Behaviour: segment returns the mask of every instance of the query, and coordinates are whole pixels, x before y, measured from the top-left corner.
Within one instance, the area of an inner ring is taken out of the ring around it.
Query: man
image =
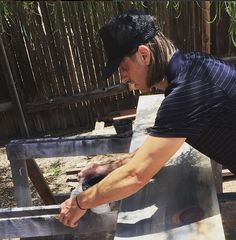
[[[103,78],[110,77],[118,68],[122,82],[133,84],[143,92],[147,92],[154,87],[164,91],[165,97],[157,113],[155,123],[149,135],[141,147],[128,158],[115,164],[103,166],[93,165],[82,171],[81,176],[85,176],[95,173],[110,173],[102,181],[75,197],[67,200],[61,205],[60,221],[67,226],[75,227],[79,219],[85,214],[87,209],[106,203],[122,199],[140,190],[161,168],[175,153],[185,141],[204,154],[228,167],[232,172],[236,174],[236,146],[236,69],[220,60],[209,55],[201,53],[182,54],[160,31],[152,16],[138,11],[129,11],[111,20],[99,30],[108,59]]]

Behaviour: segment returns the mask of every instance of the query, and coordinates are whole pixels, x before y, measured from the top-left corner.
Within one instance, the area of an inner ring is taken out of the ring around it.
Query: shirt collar
[[[168,83],[170,83],[176,76],[179,72],[181,70],[182,66],[186,60],[186,57],[181,53],[179,49],[177,49],[173,55],[170,61],[167,66],[166,75]]]

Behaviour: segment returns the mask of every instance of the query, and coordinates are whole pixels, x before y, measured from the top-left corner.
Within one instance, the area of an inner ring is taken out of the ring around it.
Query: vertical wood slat
[[[15,4],[13,4],[14,8],[13,8],[16,13],[9,29],[11,38],[10,39],[10,44],[7,45],[12,47],[11,48],[10,52],[9,50],[9,55],[10,59],[15,59],[15,63],[11,62],[11,67],[13,71],[15,81],[17,85],[21,89],[18,89],[18,93],[19,91],[21,97],[21,101],[27,102],[28,101],[32,100],[32,99],[27,93],[27,85],[30,89],[34,96],[35,94],[36,96],[37,88],[33,79],[32,69],[28,58],[26,48],[21,32],[21,26],[22,22],[19,16],[21,9],[22,8],[17,9]],[[10,56],[14,56],[14,58],[12,57]]]
[[[46,94],[43,88],[42,83],[43,79],[42,78],[42,74],[39,68],[38,55],[36,52],[36,49],[33,49],[35,44],[32,41],[32,34],[33,34],[32,30],[33,30],[31,26],[30,27],[30,22],[31,18],[27,17],[25,13],[21,8],[19,8],[18,15],[17,14],[18,20],[23,27],[24,25],[24,29],[22,29],[22,35],[20,32],[18,35],[18,39],[16,39],[17,42],[22,43],[21,45],[17,46],[16,50],[15,48],[15,53],[18,59],[19,64],[20,66],[25,65],[23,59],[28,61],[29,62],[27,67],[31,70],[31,74],[29,79],[25,74],[24,67],[21,67],[23,76],[23,79],[25,83],[25,91],[23,91],[27,94],[25,97],[25,101],[32,101],[37,96],[40,98]],[[36,88],[36,89],[32,88],[31,84],[35,82]],[[25,58],[21,59],[25,54]],[[29,92],[26,90],[30,89],[30,91]]]
[[[48,89],[49,95],[45,96],[46,98],[50,98],[54,96],[58,96],[59,94],[59,90],[55,75],[55,72],[53,68],[49,50],[48,45],[46,40],[46,36],[44,31],[42,23],[42,19],[38,10],[38,2],[35,6],[36,9],[34,11],[37,13],[33,19],[32,17],[32,26],[35,32],[34,36],[36,36],[33,40],[35,44],[36,48],[37,51],[39,55],[40,65],[40,69],[43,73],[43,83]]]
[[[90,46],[88,57],[93,66],[94,66],[93,69],[91,77],[93,87],[106,87],[106,85],[100,85],[98,80],[97,77],[99,77],[99,71],[98,67],[99,63],[97,65],[96,59],[97,59],[96,50],[95,40],[96,34],[95,36],[94,30],[92,25],[91,16],[92,12],[91,11],[91,3],[86,3],[82,5],[84,6],[83,10],[84,18],[86,22],[86,26],[88,31],[88,39]],[[103,115],[104,115],[103,108],[104,110],[104,104],[102,100],[98,99],[98,100],[94,101],[96,100],[91,101],[91,102],[95,107],[96,110],[94,115],[99,117]]]
[[[93,71],[91,58],[89,55],[90,50],[89,45],[89,37],[86,26],[88,26],[87,25],[84,13],[84,4],[87,4],[85,3],[81,4],[77,3],[76,6],[77,16],[80,23],[79,27],[81,35],[81,41],[83,48],[82,52],[83,50],[84,57],[83,55],[84,60],[83,65],[84,81],[87,91],[93,90],[93,86],[92,82],[93,82],[95,78],[94,71]],[[87,109],[88,119],[89,117],[89,122],[93,122],[95,117],[95,111],[94,111],[96,103],[93,101],[89,101],[89,100],[84,102]]]
[[[63,52],[62,55],[64,55],[63,62],[64,65],[65,63],[65,70],[66,72],[64,81],[67,82],[68,82],[68,86],[70,89],[67,94],[70,94],[75,92],[73,87],[73,83],[75,80],[75,76],[72,62],[71,58],[71,54],[66,31],[66,26],[64,21],[65,17],[63,13],[63,5],[60,1],[60,4],[57,4],[57,8],[56,8],[58,16],[57,15],[57,20],[59,24],[59,28],[61,44]],[[60,44],[57,45],[60,46]]]
[[[73,3],[70,7],[71,14],[75,17],[75,21],[79,24],[74,24],[71,25],[75,28],[73,29],[75,36],[75,40],[77,47],[76,49],[78,57],[77,64],[78,64],[76,68],[80,68],[81,70],[82,76],[83,77],[79,78],[81,92],[87,91],[90,90],[90,89],[86,83],[89,80],[88,75],[89,77],[87,66],[87,62],[85,48],[84,44],[86,44],[86,42],[84,42],[82,38],[83,33],[82,35],[81,25],[83,25],[83,19],[82,21],[79,13],[81,9],[80,8],[81,4],[79,5],[78,3],[74,2]],[[83,114],[87,117],[81,120],[91,124],[93,118],[91,114],[90,107],[90,105],[88,101],[83,101],[85,102],[81,103],[83,107],[82,109],[85,114]],[[70,21],[72,22],[74,23],[74,21]]]
[[[69,31],[66,18],[65,11],[66,11],[64,7],[62,6],[66,4],[60,2],[57,9],[58,14],[58,18],[60,25],[60,33],[63,46],[64,53],[65,57],[65,62],[67,69],[68,75],[67,73],[67,78],[64,78],[65,82],[69,82],[71,89],[72,90],[66,94],[73,94],[77,92],[78,90],[78,85],[76,81],[76,77],[72,60],[72,54],[71,52],[69,40],[67,36]],[[72,112],[76,112],[77,108],[76,108],[75,104],[72,104],[67,107],[62,109],[62,113],[64,116],[64,118],[62,118],[62,127],[66,129],[67,125],[67,116],[71,117],[73,115]],[[71,121],[71,119],[68,120]]]
[[[54,73],[56,77],[57,85],[59,89],[59,95],[63,94],[64,93],[63,89],[64,87],[62,74],[61,69],[59,65],[58,60],[57,50],[55,44],[54,34],[54,30],[51,23],[50,16],[51,15],[53,14],[53,10],[52,7],[45,2],[43,1],[39,1],[39,5],[41,10],[42,16],[42,20],[46,34],[46,39],[48,46],[48,47],[52,61],[54,72]]]
[[[45,61],[44,64],[46,68],[45,70],[47,75],[48,75],[48,80],[46,79],[43,80],[45,81],[49,81],[53,92],[53,96],[57,96],[60,95],[60,91],[56,76],[55,69],[53,65],[53,61],[48,42],[50,42],[47,40],[48,36],[45,30],[44,31],[45,28],[43,24],[43,18],[38,11],[38,8],[37,11],[38,15],[36,15],[36,19],[38,35],[40,36],[39,39],[40,40],[42,45],[43,57]],[[41,3],[37,3],[39,8],[40,5],[39,4]]]
[[[62,95],[72,94],[72,88],[68,72],[67,63],[66,65],[65,48],[64,44],[65,45],[62,33],[60,32],[61,28],[64,28],[62,16],[61,18],[61,9],[60,2],[56,2],[54,6],[55,16],[54,14],[54,19],[51,19],[51,23],[54,31],[54,34],[55,44],[58,56],[58,64],[61,69],[61,72],[63,77],[63,81],[64,91],[60,91],[62,92]]]
[[[73,41],[74,39],[74,45],[73,50],[74,48],[74,54],[75,68],[77,72],[77,74],[79,85],[79,91],[82,92],[83,92],[87,90],[86,87],[84,80],[84,69],[86,68],[85,63],[86,63],[84,50],[81,33],[79,25],[80,25],[80,21],[78,17],[78,14],[76,10],[76,4],[77,3],[73,2],[72,3],[68,5],[70,15],[73,16],[73,19],[70,19],[70,25],[72,32],[74,36]]]
[[[208,1],[205,1],[201,3],[202,9],[202,51],[207,52],[205,53],[210,53],[210,45],[211,41],[210,30],[210,4],[212,4]]]
[[[62,2],[61,5],[64,18],[64,23],[65,27],[63,29],[62,34],[65,41],[65,49],[67,62],[73,91],[75,93],[79,92],[79,87],[76,74],[74,63],[74,50],[73,52],[74,45],[73,36],[72,36],[70,20],[71,19],[69,14],[68,3],[66,2]]]
[[[55,95],[54,91],[55,93],[53,82],[48,76],[50,76],[48,73],[48,68],[46,64],[43,50],[43,46],[42,42],[43,34],[37,22],[36,16],[31,18],[31,22],[29,19],[32,35],[32,40],[31,40],[33,44],[35,49],[36,59],[37,65],[33,67],[37,67],[39,72],[41,76],[41,80],[39,84],[37,85],[41,84],[41,87],[44,94],[41,99],[47,99],[52,97]]]
[[[50,23],[53,31],[54,42],[57,55],[57,59],[54,60],[57,62],[57,65],[60,69],[62,75],[61,78],[62,82],[61,83],[62,86],[61,91],[61,95],[69,95],[73,94],[73,89],[70,78],[69,71],[66,58],[67,58],[66,53],[66,47],[67,40],[63,34],[64,32],[64,22],[62,14],[61,4],[60,2],[56,2],[53,6],[53,12],[52,16],[49,15],[50,19]],[[67,114],[69,117],[70,113],[70,106],[68,106],[65,110],[63,107],[59,107],[57,112],[60,115],[56,115],[52,118],[59,122],[59,129],[65,129],[67,128],[66,119]]]
[[[83,77],[80,64],[80,57],[78,51],[76,50],[76,46],[78,46],[78,28],[76,31],[76,25],[77,27],[76,20],[76,16],[75,9],[71,4],[71,3],[64,2],[63,5],[66,10],[65,12],[67,19],[68,29],[71,47],[73,58],[75,69],[75,70],[77,81],[77,92],[84,92],[86,88],[85,88],[83,80]],[[83,102],[81,103],[74,104],[74,105],[77,110],[73,111],[72,118],[76,126],[76,118],[79,123],[79,124],[83,126],[83,122],[89,122],[87,114],[84,110],[84,104]],[[73,19],[69,16],[74,16],[74,19]]]

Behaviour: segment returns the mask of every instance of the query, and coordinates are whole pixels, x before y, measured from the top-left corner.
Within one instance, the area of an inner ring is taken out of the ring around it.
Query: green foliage
[[[127,6],[146,9],[151,8],[156,5],[157,6],[164,4],[166,8],[170,9],[172,8],[176,13],[176,19],[181,15],[181,9],[184,4],[196,4],[201,8],[201,1],[194,1],[190,2],[184,1],[160,1],[155,2],[151,1],[116,1],[109,3],[105,1],[97,2],[80,3],[78,4],[83,4],[86,14],[92,14],[98,3],[104,8],[108,7],[107,11],[107,15],[111,16],[115,10],[110,8],[110,5],[116,5],[117,9],[121,12]],[[17,13],[19,11],[23,12],[28,18],[34,14],[38,14],[38,1],[0,1],[0,22],[1,32],[4,31],[4,21],[9,24],[15,24],[13,20]],[[235,47],[236,45],[236,1],[211,1],[211,9],[214,8],[215,10],[215,14],[210,22],[221,21],[223,11],[229,16],[230,22],[228,32]],[[53,12],[55,19],[55,24],[58,25],[58,12],[60,7],[62,6],[63,2],[59,1],[53,2],[47,2],[49,9],[53,7]]]
[[[234,46],[236,46],[236,2],[234,1],[227,1],[223,2],[223,3],[225,7],[225,10],[229,16],[230,18],[229,34],[230,34],[232,42],[233,42]]]
[[[50,165],[49,172],[52,176],[59,176],[61,174],[60,161],[57,161],[55,162]]]
[[[181,14],[181,6],[180,1],[167,1],[166,6],[166,8],[173,8],[177,14],[176,18],[178,18]]]

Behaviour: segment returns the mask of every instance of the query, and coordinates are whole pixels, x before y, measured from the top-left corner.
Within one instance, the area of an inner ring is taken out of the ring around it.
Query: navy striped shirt
[[[221,60],[210,55],[202,53],[196,53],[182,54],[178,49],[170,61],[168,65],[166,74],[169,85],[165,91],[165,97],[157,113],[155,124],[150,133],[151,136],[168,137],[185,137],[187,142],[192,146],[204,154],[227,167],[236,174],[236,69],[233,65],[227,64]]]

